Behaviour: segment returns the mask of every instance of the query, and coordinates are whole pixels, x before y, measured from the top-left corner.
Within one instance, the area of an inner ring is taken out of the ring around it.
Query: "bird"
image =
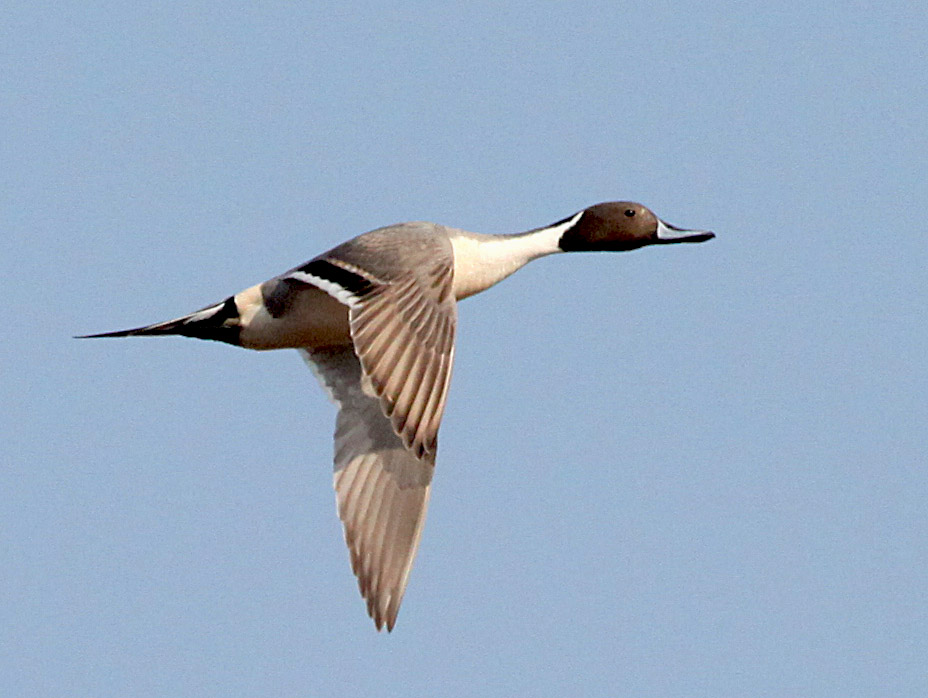
[[[334,437],[334,485],[338,513],[360,590],[377,630],[394,628],[423,529],[437,453],[437,438],[449,388],[455,351],[456,302],[490,288],[534,259],[562,252],[629,251],[652,245],[704,242],[715,237],[712,231],[683,229],[665,222],[641,203],[614,201],[590,206],[554,223],[517,234],[480,234],[429,222],[407,222],[383,227],[359,235],[278,276],[177,319],[126,330],[89,335],[80,338],[174,335],[221,342],[253,350],[298,349],[338,409]]]

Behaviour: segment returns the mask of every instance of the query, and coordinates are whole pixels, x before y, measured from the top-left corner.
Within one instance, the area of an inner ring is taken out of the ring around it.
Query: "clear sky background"
[[[921,2],[500,3],[7,3],[0,19],[0,246],[3,286],[0,506],[0,693],[5,696],[928,696],[928,324],[926,318],[928,243],[928,13]],[[331,491],[333,409],[295,352],[256,353],[185,339],[75,341],[70,335],[118,329],[178,316],[279,273],[356,234],[389,223],[422,218],[482,232],[514,232],[551,223],[597,201],[637,199],[674,224],[716,230],[710,244],[544,259],[460,308],[457,361],[425,535],[395,632],[376,634],[356,590]]]

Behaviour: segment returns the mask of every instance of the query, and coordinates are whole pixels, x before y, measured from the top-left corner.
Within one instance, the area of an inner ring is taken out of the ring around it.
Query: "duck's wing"
[[[368,394],[362,387],[362,373],[359,361],[350,346],[317,350],[300,350],[339,407],[335,433],[335,463],[334,482],[339,516],[343,523],[352,566],[368,610],[378,629],[394,626],[424,524],[435,457],[418,458],[406,448],[382,412],[379,399]]]
[[[437,435],[448,389],[453,359],[456,310],[451,291],[452,270],[450,257],[429,257],[430,263],[404,274],[391,269],[388,281],[334,254],[336,250],[290,273],[294,279],[316,285],[348,306],[352,345],[301,349],[339,409],[335,435],[335,485],[339,516],[343,522],[353,568],[375,625],[392,630],[415,556],[425,518],[437,446]]]
[[[453,365],[456,306],[451,294],[451,266],[437,265],[433,269],[380,288],[350,310],[349,316],[353,345],[366,377],[370,379],[371,387],[380,399],[383,410],[406,447],[419,458],[436,455],[438,429],[443,413]]]
[[[415,224],[403,224],[407,240],[405,246],[395,244],[399,236],[387,236],[390,246],[377,244],[386,229],[374,231],[335,249],[290,272],[285,279],[312,284],[325,291],[348,307],[351,341],[362,368],[362,377],[366,391],[380,398],[382,409],[407,448],[420,458],[435,454],[439,427],[449,386],[453,361],[456,318],[456,304],[453,294],[453,254],[449,241],[445,237],[412,234],[420,231]]]

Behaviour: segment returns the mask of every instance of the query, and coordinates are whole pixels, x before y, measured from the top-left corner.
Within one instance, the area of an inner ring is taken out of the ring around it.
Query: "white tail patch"
[[[206,320],[215,315],[225,306],[225,300],[213,306],[198,311],[187,316],[183,319],[190,322],[198,322]]]

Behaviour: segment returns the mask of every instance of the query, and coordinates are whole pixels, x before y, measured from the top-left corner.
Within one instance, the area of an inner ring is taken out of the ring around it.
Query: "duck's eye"
[[[624,213],[625,216],[630,218],[635,216],[635,209],[626,209]]]

